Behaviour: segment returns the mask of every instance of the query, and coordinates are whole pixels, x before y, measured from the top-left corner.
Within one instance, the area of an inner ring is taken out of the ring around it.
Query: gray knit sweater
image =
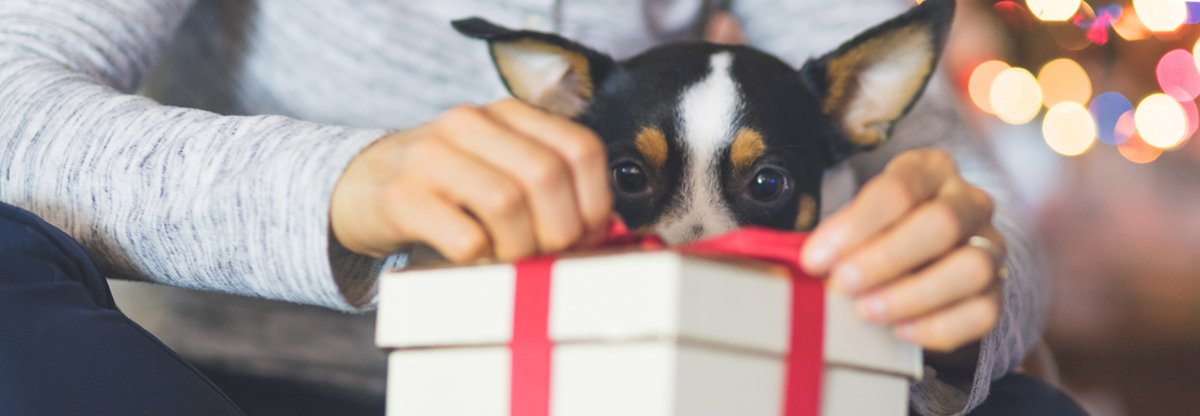
[[[333,185],[350,159],[388,129],[402,129],[426,121],[457,103],[490,101],[505,96],[482,44],[464,39],[449,28],[449,20],[477,14],[511,26],[557,31],[623,58],[665,41],[697,37],[714,0],[437,0],[0,0],[0,200],[34,211],[79,240],[109,276],[351,310],[371,308],[381,262],[349,253],[329,241],[328,208]],[[907,148],[930,145],[951,147],[968,178],[992,192],[1000,204],[995,220],[1009,242],[1012,277],[1006,285],[1005,311],[1000,325],[987,336],[974,378],[953,387],[932,376],[914,386],[914,407],[923,414],[950,414],[972,407],[987,397],[988,381],[1012,369],[1038,338],[1044,307],[1043,285],[1032,244],[1020,222],[1012,196],[958,118],[945,91],[935,86],[886,148],[851,163],[862,179],[876,172],[891,154]],[[797,65],[904,9],[902,0],[818,1],[734,0],[731,9],[742,19],[751,43]],[[334,362],[338,351],[323,351]]]

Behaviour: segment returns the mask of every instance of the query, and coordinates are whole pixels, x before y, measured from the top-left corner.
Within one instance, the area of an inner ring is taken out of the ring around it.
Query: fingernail
[[[807,268],[824,269],[832,259],[833,253],[827,245],[818,244],[805,251],[803,260]]]
[[[916,343],[916,327],[912,324],[902,324],[895,327],[895,334],[900,338],[907,341]]]
[[[862,283],[862,276],[860,271],[855,265],[844,263],[835,268],[833,275],[833,283],[834,289],[845,293],[849,293],[858,290]]]
[[[871,296],[858,302],[857,308],[860,315],[871,322],[881,323],[886,320],[887,314],[887,305],[883,298],[879,296]]]

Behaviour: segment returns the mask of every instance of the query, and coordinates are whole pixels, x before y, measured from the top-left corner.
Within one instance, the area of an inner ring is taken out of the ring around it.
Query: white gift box
[[[731,262],[660,251],[601,255],[558,259],[552,269],[548,335],[551,341],[550,414],[558,416],[598,415],[653,416],[780,416],[790,327],[791,283],[782,268],[747,262]],[[389,351],[387,415],[420,415],[509,416],[511,358],[508,344],[513,331],[516,268],[509,264],[386,273],[381,282],[376,345]],[[825,297],[824,356],[820,407],[822,416],[907,415],[909,382],[921,376],[921,349],[894,338],[889,329],[859,320],[847,298],[829,291]]]

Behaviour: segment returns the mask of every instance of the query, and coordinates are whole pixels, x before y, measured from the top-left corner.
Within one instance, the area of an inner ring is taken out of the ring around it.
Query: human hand
[[[952,157],[943,150],[924,149],[900,153],[881,173],[866,184],[851,203],[820,224],[810,237],[802,255],[806,271],[817,276],[829,275],[833,289],[855,296],[858,313],[874,323],[895,325],[896,335],[934,351],[949,352],[983,337],[998,322],[1002,297],[997,263],[1004,258],[1004,239],[991,222],[993,202],[985,192],[961,179]],[[991,244],[975,239],[972,244],[966,243],[975,236],[986,238]]]
[[[602,238],[613,207],[607,174],[605,150],[599,138],[588,129],[569,120],[542,111],[512,98],[481,107],[462,106],[451,109],[429,124],[383,137],[352,160],[335,187],[330,210],[332,236],[350,251],[381,258],[411,243],[427,243],[453,262],[462,263],[490,257],[506,262],[538,253],[554,252]]]

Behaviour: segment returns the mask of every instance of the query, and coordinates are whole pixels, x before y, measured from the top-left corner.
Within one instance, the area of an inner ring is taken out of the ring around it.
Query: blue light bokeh
[[[1134,109],[1130,101],[1120,93],[1111,91],[1097,95],[1089,105],[1089,110],[1095,119],[1097,127],[1097,138],[1100,142],[1111,145],[1118,145],[1129,139],[1129,134],[1116,131],[1117,124],[1122,115]]]

